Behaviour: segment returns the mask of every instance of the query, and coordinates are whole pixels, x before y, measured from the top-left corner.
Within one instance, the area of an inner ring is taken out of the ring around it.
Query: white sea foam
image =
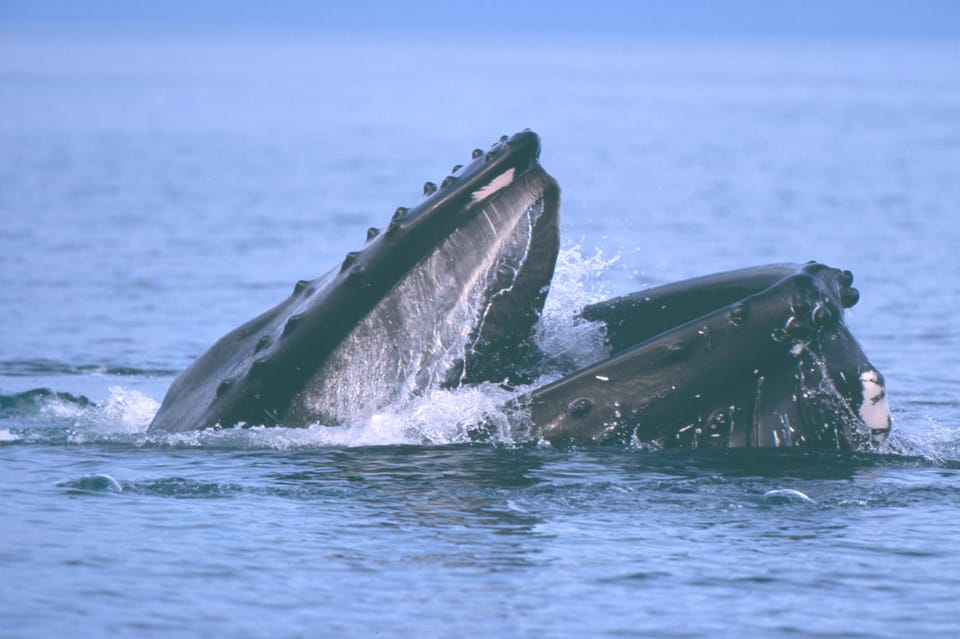
[[[70,430],[70,440],[74,443],[83,443],[97,440],[104,437],[114,439],[118,436],[141,434],[145,432],[159,407],[159,402],[139,391],[117,386],[110,386],[108,399],[101,404],[80,409]]]
[[[128,433],[140,433],[146,430],[159,407],[159,402],[139,391],[126,389],[118,386],[109,387],[110,397],[100,410],[103,421],[110,423]]]
[[[220,428],[174,433],[159,432],[131,434],[122,430],[113,432],[112,439],[118,434],[140,445],[186,448],[241,448],[290,450],[326,447],[355,447],[389,445],[435,445],[474,442],[475,434],[482,426],[485,440],[503,444],[512,443],[503,405],[521,390],[508,391],[491,383],[477,386],[448,390],[439,389],[397,402],[369,418],[344,425],[331,426],[316,424],[305,427],[265,427],[261,426]]]
[[[911,431],[908,435],[900,428],[894,428],[888,440],[890,444],[888,449],[892,452],[899,454],[924,457],[936,463],[960,459],[960,428],[947,426],[928,416],[926,427],[921,432]]]

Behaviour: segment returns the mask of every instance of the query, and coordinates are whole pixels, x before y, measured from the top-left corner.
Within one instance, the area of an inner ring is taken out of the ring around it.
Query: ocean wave
[[[0,376],[19,377],[32,377],[48,375],[98,375],[128,377],[159,377],[176,375],[179,371],[157,368],[139,368],[113,364],[74,364],[48,359],[30,359],[0,360]]]
[[[104,435],[131,434],[145,431],[159,406],[155,400],[138,391],[113,386],[109,388],[110,397],[103,403],[96,403],[85,396],[44,388],[39,388],[17,393],[0,395],[0,423],[5,426],[0,433],[0,441],[50,441],[67,440],[77,443]]]
[[[94,406],[93,402],[83,395],[76,395],[66,392],[55,391],[48,388],[37,388],[22,392],[11,394],[0,394],[0,413],[3,417],[22,416],[26,415],[34,416],[39,413],[79,411]]]

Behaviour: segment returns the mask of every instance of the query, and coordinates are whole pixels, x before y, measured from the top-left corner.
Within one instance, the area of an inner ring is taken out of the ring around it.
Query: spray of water
[[[561,250],[558,257],[556,272],[543,312],[542,319],[536,330],[535,340],[544,354],[547,364],[543,374],[554,377],[599,361],[609,355],[601,324],[587,322],[579,318],[578,313],[584,306],[610,297],[610,292],[606,290],[604,275],[619,262],[620,256],[606,257],[598,247],[592,255],[584,256],[580,245],[575,245]]]

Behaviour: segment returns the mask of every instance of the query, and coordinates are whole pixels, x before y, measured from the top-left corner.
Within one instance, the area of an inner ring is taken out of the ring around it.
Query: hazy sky
[[[514,33],[595,35],[607,33],[657,37],[713,36],[722,37],[836,37],[916,39],[960,39],[960,0],[693,0],[637,1],[557,0],[541,3],[524,3],[517,0],[442,0],[325,2],[312,0],[0,0],[0,30],[93,29],[132,31],[268,32],[272,31],[385,32],[411,35],[426,31],[456,34]]]

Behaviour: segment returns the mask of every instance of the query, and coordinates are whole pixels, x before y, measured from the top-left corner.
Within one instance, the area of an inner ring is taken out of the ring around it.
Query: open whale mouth
[[[385,230],[369,229],[364,247],[348,253],[338,268],[315,280],[298,282],[290,298],[221,339],[174,382],[150,428],[173,430],[242,423],[272,425],[336,424],[363,418],[404,395],[444,383],[498,381],[515,375],[543,305],[559,248],[559,187],[539,164],[540,143],[537,134],[527,131],[501,138],[489,150],[473,149],[469,163],[455,166],[440,183],[426,182],[423,199],[413,207],[398,207]]]

